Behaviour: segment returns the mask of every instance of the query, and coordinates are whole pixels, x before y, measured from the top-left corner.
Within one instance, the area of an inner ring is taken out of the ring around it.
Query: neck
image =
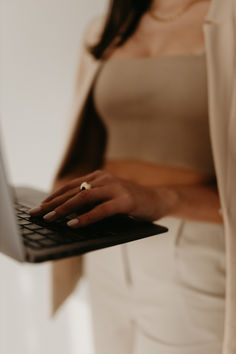
[[[167,13],[173,12],[182,8],[192,2],[194,0],[153,0],[150,8],[153,12],[160,12],[164,14]],[[197,3],[197,0],[196,1]]]

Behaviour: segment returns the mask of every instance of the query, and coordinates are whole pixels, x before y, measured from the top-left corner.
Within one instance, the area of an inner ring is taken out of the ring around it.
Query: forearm
[[[163,203],[166,195],[169,201],[169,205],[167,205],[168,215],[180,218],[191,220],[211,222],[224,223],[221,215],[219,212],[220,206],[220,202],[216,185],[199,184],[195,185],[179,185],[164,187],[157,187],[155,188],[158,198],[163,198]]]
[[[67,175],[66,179],[57,179],[57,187],[62,186],[63,187],[43,201],[39,207],[31,210],[31,215],[44,215],[45,220],[49,221],[54,221],[58,218],[88,207],[90,205],[94,206],[86,212],[81,214],[70,222],[69,226],[74,227],[81,227],[119,213],[129,214],[133,216],[151,221],[158,220],[165,216],[172,216],[184,219],[221,223],[223,222],[219,212],[220,204],[216,186],[210,184],[146,186],[138,184],[132,181],[118,178],[106,171],[101,170],[97,170],[87,175],[78,177],[70,182],[67,179],[73,179],[74,175]],[[92,186],[91,190],[81,192],[79,187],[86,179]]]

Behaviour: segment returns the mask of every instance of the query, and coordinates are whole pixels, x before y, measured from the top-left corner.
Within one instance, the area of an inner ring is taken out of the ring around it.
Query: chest
[[[149,124],[149,129],[157,128],[162,124],[175,124],[179,125],[179,123],[190,125],[208,124],[207,120],[208,114],[206,59],[204,54],[200,55],[178,55],[144,58],[114,59],[104,62],[101,68],[94,86],[94,101],[99,114],[103,119],[108,127],[115,121],[126,124],[144,125]]]
[[[115,59],[104,62],[97,77],[93,91],[93,96],[96,110],[104,123],[108,134],[107,157],[114,159],[137,159],[141,161],[150,162],[158,165],[162,164],[182,168],[186,168],[207,173],[214,173],[209,136],[206,74],[205,55],[180,55],[178,56],[166,56],[146,58]]]
[[[175,54],[195,54],[204,52],[205,46],[204,40],[203,25],[205,16],[208,12],[210,1],[203,1],[198,3],[176,21],[168,23],[163,23],[156,21],[147,13],[143,15],[135,31],[122,46],[114,49],[110,57],[111,58],[146,57]]]

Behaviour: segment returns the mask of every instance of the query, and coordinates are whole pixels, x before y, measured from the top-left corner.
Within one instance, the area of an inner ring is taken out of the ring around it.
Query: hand
[[[175,196],[169,194],[168,189],[164,188],[155,188],[139,185],[130,181],[118,178],[106,171],[102,170],[97,170],[83,177],[74,179],[68,183],[44,200],[40,206],[31,210],[30,215],[44,215],[44,219],[49,222],[75,212],[78,214],[84,208],[91,207],[89,210],[68,222],[68,226],[75,228],[88,225],[109,216],[120,213],[127,214],[147,220],[153,221],[167,214],[173,207],[176,201]],[[86,180],[93,187],[89,190],[80,191],[80,184]]]

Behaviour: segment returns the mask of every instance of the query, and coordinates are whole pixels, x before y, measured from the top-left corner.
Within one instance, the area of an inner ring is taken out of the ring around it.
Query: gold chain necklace
[[[159,22],[171,22],[175,20],[181,16],[183,14],[194,4],[201,1],[210,1],[208,0],[193,0],[184,7],[177,13],[168,17],[163,17],[156,14],[149,8],[148,14],[155,20]]]

